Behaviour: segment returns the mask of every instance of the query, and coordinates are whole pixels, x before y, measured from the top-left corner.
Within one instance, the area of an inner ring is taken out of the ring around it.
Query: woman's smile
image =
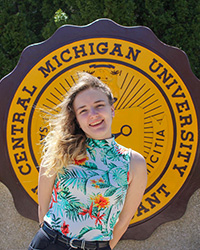
[[[89,126],[95,127],[103,123],[103,120],[99,121],[97,121],[89,124]]]

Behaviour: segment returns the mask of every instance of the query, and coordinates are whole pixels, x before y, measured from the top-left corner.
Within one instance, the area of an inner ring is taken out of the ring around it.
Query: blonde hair
[[[44,144],[42,161],[41,166],[46,168],[45,175],[51,175],[57,173],[63,169],[63,167],[80,160],[86,158],[86,136],[84,132],[78,124],[73,106],[74,101],[77,95],[81,92],[90,88],[94,88],[99,90],[106,94],[108,98],[110,105],[112,105],[114,101],[112,93],[109,87],[103,83],[97,78],[87,73],[81,73],[80,77],[77,83],[71,88],[61,104],[58,106],[61,110],[57,116],[50,120],[50,131],[44,140]]]

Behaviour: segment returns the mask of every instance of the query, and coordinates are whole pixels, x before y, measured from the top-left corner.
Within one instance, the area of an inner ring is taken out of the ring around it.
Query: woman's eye
[[[97,105],[97,108],[100,108],[104,106],[104,104],[101,104]]]
[[[79,113],[79,114],[83,114],[88,111],[85,109],[81,110]]]

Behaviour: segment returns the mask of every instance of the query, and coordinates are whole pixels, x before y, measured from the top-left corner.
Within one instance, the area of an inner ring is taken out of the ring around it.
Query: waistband
[[[61,245],[66,245],[71,247],[71,248],[75,249],[79,248],[85,250],[94,250],[103,248],[109,246],[109,241],[89,241],[81,240],[74,238],[70,238],[64,235],[62,235],[58,232],[57,232],[52,228],[45,222],[43,223],[42,229],[57,242],[63,244]]]

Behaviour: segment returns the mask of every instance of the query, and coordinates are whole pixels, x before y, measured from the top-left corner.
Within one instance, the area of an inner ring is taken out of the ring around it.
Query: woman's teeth
[[[103,121],[104,120],[96,122],[90,124],[90,126],[95,126],[101,124]]]

